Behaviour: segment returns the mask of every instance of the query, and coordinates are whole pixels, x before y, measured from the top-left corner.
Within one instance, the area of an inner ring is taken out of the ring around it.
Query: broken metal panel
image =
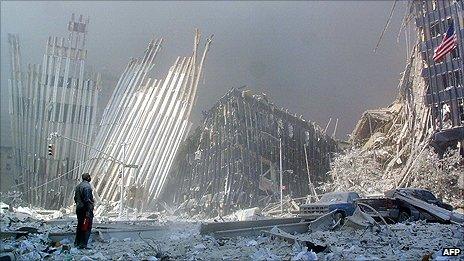
[[[99,89],[99,77],[90,77],[85,71],[86,52],[85,48],[86,26],[89,20],[84,20],[81,15],[77,20],[73,14],[68,26],[69,34],[67,39],[54,37],[49,37],[46,44],[46,48],[41,66],[29,65],[26,71],[22,71],[20,64],[21,57],[18,37],[14,35],[9,35],[12,65],[12,73],[10,81],[10,113],[15,154],[18,176],[22,177],[22,187],[25,198],[30,204],[50,208],[57,208],[70,203],[71,199],[68,192],[72,190],[78,176],[79,166],[87,159],[88,151],[81,145],[67,141],[49,141],[49,135],[53,132],[57,132],[64,136],[87,144],[91,143],[92,135],[87,130],[91,129],[94,123],[96,114],[96,105],[93,101],[98,97]],[[48,155],[47,146],[50,142],[55,145],[54,155]]]
[[[281,137],[283,145],[283,177],[284,193],[293,196],[303,196],[314,193],[311,182],[325,182],[325,173],[329,170],[330,154],[337,151],[337,143],[316,125],[275,106],[265,95],[256,95],[248,91],[241,91],[237,89],[232,89],[209,110],[204,112],[205,118],[204,123],[183,144],[178,154],[171,174],[164,189],[164,198],[175,203],[180,203],[195,199],[195,211],[203,210],[213,215],[215,211],[222,213],[229,213],[235,209],[263,205],[276,200],[279,194],[279,143],[277,137]],[[309,159],[306,165],[305,154]]]
[[[145,207],[157,199],[165,181],[175,155],[181,141],[185,138],[188,128],[191,109],[195,101],[197,88],[204,60],[212,39],[207,39],[200,61],[197,57],[197,50],[200,39],[198,31],[196,31],[192,57],[178,57],[163,80],[151,79],[149,75],[155,64],[157,54],[161,46],[162,39],[153,39],[146,50],[143,58],[131,60],[121,76],[106,108],[103,115],[95,147],[99,150],[92,151],[92,158],[96,159],[84,169],[93,174],[97,193],[104,200],[115,201],[120,199],[121,193],[130,200],[129,204],[134,207],[141,208]],[[137,199],[125,192],[126,188],[142,197]],[[125,187],[121,191],[121,184]]]

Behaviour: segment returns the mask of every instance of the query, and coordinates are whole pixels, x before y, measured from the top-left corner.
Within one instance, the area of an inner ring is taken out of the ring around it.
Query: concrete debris
[[[462,214],[448,210],[426,202],[405,194],[399,193],[396,196],[397,199],[404,201],[415,207],[424,211],[436,217],[440,220],[445,221],[449,221],[464,225],[464,214]]]
[[[267,261],[277,260],[281,260],[281,257],[278,256],[270,251],[270,249],[266,248],[260,248],[260,249],[249,256],[252,260]]]
[[[311,252],[313,251],[316,253],[322,252],[326,250],[327,246],[320,242],[314,241],[303,241],[298,239],[297,236],[298,233],[293,233],[296,235],[293,235],[282,230],[277,227],[274,227],[274,228],[270,230],[268,234],[272,237],[274,237],[282,239],[287,242],[293,244],[292,250],[299,249],[304,249],[301,251],[307,251],[309,248]]]
[[[245,209],[236,211],[233,215],[236,216],[236,217],[238,221],[255,220],[262,218],[262,217],[260,214],[260,208],[256,207],[255,208]]]
[[[306,248],[300,252],[290,260],[294,261],[317,261],[318,259],[317,254],[311,251],[308,251]]]
[[[255,240],[250,240],[245,243],[245,245],[249,247],[250,246],[254,246],[258,245],[258,242]]]
[[[341,221],[341,220],[337,214],[338,213],[337,209],[332,211],[319,217],[315,220],[311,222],[309,226],[309,230],[313,232],[316,231],[324,231],[333,230],[339,226]]]
[[[68,230],[67,226],[58,226],[55,220],[45,222],[37,220],[31,218],[23,221],[16,220],[16,227],[33,227],[38,224],[38,233],[25,235],[17,239],[13,236],[7,237],[2,236],[0,252],[4,255],[14,256],[18,260],[108,260],[166,260],[170,259],[179,260],[229,260],[233,259],[274,260],[369,260],[382,259],[395,260],[399,259],[408,260],[421,258],[428,253],[437,259],[443,246],[464,247],[461,239],[464,235],[464,227],[452,224],[427,223],[423,221],[389,225],[389,230],[384,226],[376,230],[360,227],[356,229],[351,229],[346,226],[346,219],[344,227],[334,230],[303,231],[296,233],[290,233],[278,228],[271,229],[269,234],[242,237],[238,236],[227,238],[217,238],[206,235],[200,235],[198,223],[172,220],[150,234],[138,236],[135,232],[128,240],[120,236],[104,242],[91,239],[89,250],[80,250],[72,246],[73,227]],[[60,231],[70,231],[71,238],[55,241],[50,239],[48,230]],[[126,227],[137,231],[141,228],[140,223],[127,224],[119,222],[111,226]],[[14,230],[2,223],[2,232]],[[95,224],[96,228],[105,224]],[[1,220],[6,220],[4,215]]]
[[[402,168],[395,168],[386,173],[384,167],[388,162],[383,159],[388,158],[395,157],[383,148],[366,151],[359,149],[354,149],[344,154],[338,154],[331,163],[332,169],[329,173],[333,179],[319,188],[328,191],[356,191],[363,195],[382,194],[386,191],[397,187],[403,176]],[[413,168],[409,172],[409,177],[408,186],[413,187],[427,189],[433,192],[437,197],[441,198],[458,209],[464,209],[464,203],[462,199],[464,196],[464,165],[461,165],[462,158],[457,150],[451,150],[441,159],[430,149],[424,149],[422,153],[418,155]],[[381,157],[384,151],[389,157]]]
[[[350,227],[356,229],[364,229],[376,225],[376,223],[374,219],[369,215],[365,213],[358,207],[357,207],[353,214],[354,215],[349,216],[344,219],[344,222],[343,227]]]

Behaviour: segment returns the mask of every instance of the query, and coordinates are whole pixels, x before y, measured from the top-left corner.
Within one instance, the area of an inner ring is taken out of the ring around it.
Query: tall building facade
[[[432,139],[432,143],[437,149],[442,150],[448,146],[464,140],[464,66],[463,62],[464,48],[464,38],[463,1],[459,0],[433,0],[429,1],[412,1],[411,9],[416,25],[418,31],[419,43],[424,63],[424,67],[422,73],[427,85],[427,90],[424,101],[431,109],[431,120],[430,125],[436,131]],[[454,29],[454,33],[457,38],[457,45],[452,51],[444,56],[441,60],[434,61],[434,52],[440,45],[447,32],[450,28]]]
[[[91,143],[97,108],[99,89],[99,76],[88,73],[85,69],[87,54],[85,47],[88,21],[81,16],[77,18],[73,14],[68,25],[68,37],[49,37],[46,43],[42,64],[38,65],[29,65],[24,69],[21,64],[20,46],[18,36],[9,34],[9,39],[11,55],[11,68],[9,110],[11,122],[15,162],[18,177],[21,181],[20,186],[23,192],[23,199],[33,205],[49,208],[58,208],[72,202],[72,191],[81,172],[88,159],[89,149],[87,145]],[[56,133],[65,138],[51,139],[50,133]]]

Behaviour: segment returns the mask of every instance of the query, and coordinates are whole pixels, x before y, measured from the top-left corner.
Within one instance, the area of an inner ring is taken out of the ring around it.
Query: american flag
[[[436,62],[440,60],[448,53],[454,49],[457,45],[457,36],[455,33],[453,25],[450,25],[440,45],[436,48],[434,52],[433,59]]]

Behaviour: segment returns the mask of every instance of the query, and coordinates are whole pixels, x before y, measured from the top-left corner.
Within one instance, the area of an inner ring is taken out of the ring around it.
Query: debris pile
[[[428,255],[435,257],[441,256],[443,247],[449,246],[464,247],[462,240],[464,233],[464,229],[457,225],[431,224],[424,221],[418,221],[405,224],[401,223],[395,224],[379,229],[354,229],[347,227],[334,231],[316,231],[297,236],[297,240],[303,242],[310,242],[327,247],[323,252],[317,253],[318,260],[376,260],[380,259],[391,260],[419,260]]]
[[[366,195],[379,193],[398,187],[416,187],[430,190],[456,207],[463,208],[464,188],[464,164],[458,150],[451,149],[440,158],[429,145],[430,138],[433,133],[433,128],[428,127],[429,117],[428,108],[421,102],[425,87],[425,82],[421,76],[422,62],[416,47],[407,66],[399,85],[399,95],[393,104],[387,108],[366,112],[358,123],[350,138],[354,147],[336,156],[331,164],[330,174],[332,179],[330,183],[325,184],[319,188],[326,191],[336,190],[345,191],[356,191]]]
[[[362,212],[335,222],[331,214],[321,217],[319,221],[303,222],[297,218],[289,218],[277,220],[258,220],[231,222],[238,226],[242,226],[247,222],[256,227],[253,233],[246,229],[237,229],[234,235],[225,233],[221,236],[200,233],[199,223],[163,217],[163,222],[147,223],[143,226],[141,221],[135,222],[124,222],[96,223],[90,243],[91,249],[78,249],[73,246],[75,220],[39,220],[34,217],[36,210],[24,208],[2,213],[2,232],[0,256],[18,260],[108,260],[242,260],[246,259],[257,260],[372,260],[379,259],[396,260],[400,259],[415,260],[428,256],[435,258],[441,256],[442,248],[449,246],[463,248],[464,227],[454,224],[427,223],[423,221],[392,224],[377,223]],[[21,217],[19,211],[29,212],[33,215],[26,214],[26,218]],[[252,209],[244,212],[255,215],[258,210]],[[222,228],[224,224],[213,222],[214,227]],[[271,224],[268,228],[262,227],[264,223]],[[287,229],[295,227],[294,233]],[[115,228],[115,233],[110,233]]]

